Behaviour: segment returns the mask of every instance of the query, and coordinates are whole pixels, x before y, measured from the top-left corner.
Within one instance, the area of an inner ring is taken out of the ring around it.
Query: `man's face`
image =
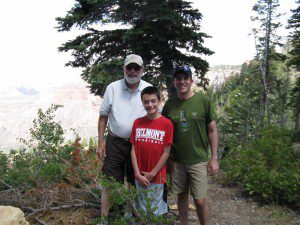
[[[143,75],[144,69],[144,68],[135,63],[131,63],[126,66],[123,67],[124,75],[126,80],[129,84],[133,84],[138,83]]]
[[[160,102],[156,94],[144,94],[142,97],[142,101],[144,108],[146,111],[148,115],[157,113],[159,108]]]
[[[193,83],[193,82],[192,78],[184,73],[179,72],[174,79],[173,84],[176,89],[178,93],[179,94],[183,95],[190,92],[191,91],[191,87]]]

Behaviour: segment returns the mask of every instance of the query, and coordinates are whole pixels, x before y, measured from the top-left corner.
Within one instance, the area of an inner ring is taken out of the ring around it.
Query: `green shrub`
[[[171,217],[167,217],[163,215],[156,216],[154,213],[157,209],[157,207],[151,207],[151,202],[152,204],[153,199],[149,197],[145,197],[148,195],[148,189],[140,193],[134,188],[129,188],[122,184],[112,179],[108,180],[101,176],[100,182],[104,187],[108,187],[110,191],[109,200],[112,207],[110,211],[110,216],[109,220],[110,224],[118,224],[123,225],[130,224],[132,218],[126,217],[125,213],[130,212],[133,207],[137,217],[133,219],[137,224],[158,225],[164,225],[173,224],[175,218]],[[146,202],[146,213],[141,209],[135,208],[135,201],[137,197],[142,194]]]
[[[27,152],[24,148],[19,150],[11,150],[7,157],[11,160],[12,164],[12,168],[8,168],[6,172],[3,176],[3,180],[10,185],[14,187],[30,187],[35,186],[36,183],[34,179],[34,172],[32,165],[34,161],[34,157],[32,157],[32,153]]]
[[[0,178],[1,180],[7,171],[8,169],[8,161],[9,163],[7,155],[1,152],[0,153]]]
[[[41,169],[39,174],[41,179],[48,182],[57,182],[61,180],[65,177],[65,165],[61,163],[53,161],[54,162],[50,162],[43,165]]]
[[[261,196],[264,200],[273,201],[284,201],[292,203],[296,202],[300,200],[299,192],[300,188],[300,175],[299,162],[293,156],[291,148],[292,144],[292,132],[278,127],[269,127],[261,130],[259,134],[259,138],[248,145],[246,149],[237,148],[232,150],[221,163],[222,168],[225,172],[224,181],[227,183],[233,183],[238,184],[246,190],[250,195],[255,194]]]

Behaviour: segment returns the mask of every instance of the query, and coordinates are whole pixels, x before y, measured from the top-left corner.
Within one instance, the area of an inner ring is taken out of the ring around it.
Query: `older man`
[[[217,173],[219,169],[217,152],[218,144],[218,139],[216,123],[213,117],[213,108],[208,97],[202,93],[194,93],[191,88],[193,83],[192,72],[188,66],[179,66],[174,69],[173,76],[173,84],[177,91],[178,97],[168,100],[164,107],[162,114],[171,120],[174,126],[174,138],[171,153],[171,158],[173,159],[172,180],[171,179],[173,193],[178,195],[178,207],[181,224],[184,225],[188,224],[188,202],[189,192],[192,195],[196,208],[200,223],[201,225],[208,225],[209,211],[206,201],[207,189],[207,171],[213,175]],[[210,144],[212,151],[212,156],[209,160],[208,153],[208,148]]]
[[[108,179],[113,178],[119,182],[123,182],[126,173],[128,183],[134,184],[134,173],[133,171],[130,152],[132,147],[129,140],[134,120],[147,114],[143,107],[140,95],[142,90],[150,84],[140,79],[142,78],[144,71],[143,59],[139,55],[133,54],[129,54],[125,59],[123,69],[124,75],[124,79],[113,82],[107,86],[100,109],[100,113],[98,125],[98,154],[103,163],[103,173]],[[109,203],[108,199],[109,191],[107,187],[105,187],[102,192],[101,199],[101,214],[103,217],[107,217],[109,212]],[[106,140],[104,142],[104,133],[109,120],[108,134]]]

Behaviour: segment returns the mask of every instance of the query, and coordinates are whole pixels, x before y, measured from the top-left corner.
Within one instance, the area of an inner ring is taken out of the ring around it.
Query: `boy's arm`
[[[148,179],[149,183],[163,167],[165,165],[170,153],[170,151],[171,145],[167,145],[164,149],[164,151],[161,157],[156,165],[150,173],[142,172],[142,174]]]
[[[139,181],[138,182],[146,186],[150,186],[150,182],[145,178],[147,177],[145,177],[140,174],[137,162],[137,159],[135,151],[134,145],[132,145],[131,155],[132,163],[134,171],[135,178]]]

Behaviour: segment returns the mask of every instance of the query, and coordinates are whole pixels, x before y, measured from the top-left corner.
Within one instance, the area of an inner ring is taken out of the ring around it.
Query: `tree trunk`
[[[270,113],[269,94],[269,87],[268,83],[269,73],[269,58],[270,46],[269,48],[270,43],[271,23],[272,6],[272,2],[270,1],[268,4],[268,11],[266,21],[266,31],[264,43],[264,48],[262,60],[262,74],[264,90],[264,99],[265,109],[267,112],[267,117],[268,125],[270,125]]]
[[[262,112],[259,114],[261,115],[260,122],[260,126],[264,127],[265,113],[267,110],[267,117],[268,125],[270,125],[271,116],[270,114],[269,93],[268,77],[269,75],[269,58],[270,46],[269,48],[270,43],[271,23],[272,6],[272,2],[268,2],[268,11],[266,21],[266,31],[264,39],[264,44],[262,54],[261,56],[260,51],[257,42],[256,43],[257,37],[255,31],[254,33],[255,43],[258,59],[259,57],[261,75],[262,75],[263,90],[262,103]]]
[[[174,86],[173,85],[173,73],[172,75],[173,67],[172,62],[168,59],[162,59],[163,62],[162,73],[164,77],[165,82],[167,87],[168,94],[168,98],[170,98],[176,96],[177,96],[177,92]]]
[[[299,133],[300,133],[300,110],[299,109],[295,109],[297,110],[295,114],[295,131]]]
[[[248,136],[249,128],[249,124],[248,113],[245,117],[244,122],[244,139],[243,143],[244,147],[246,147],[248,143]]]
[[[286,124],[287,116],[285,112],[283,112],[281,116],[281,128],[284,128]]]

